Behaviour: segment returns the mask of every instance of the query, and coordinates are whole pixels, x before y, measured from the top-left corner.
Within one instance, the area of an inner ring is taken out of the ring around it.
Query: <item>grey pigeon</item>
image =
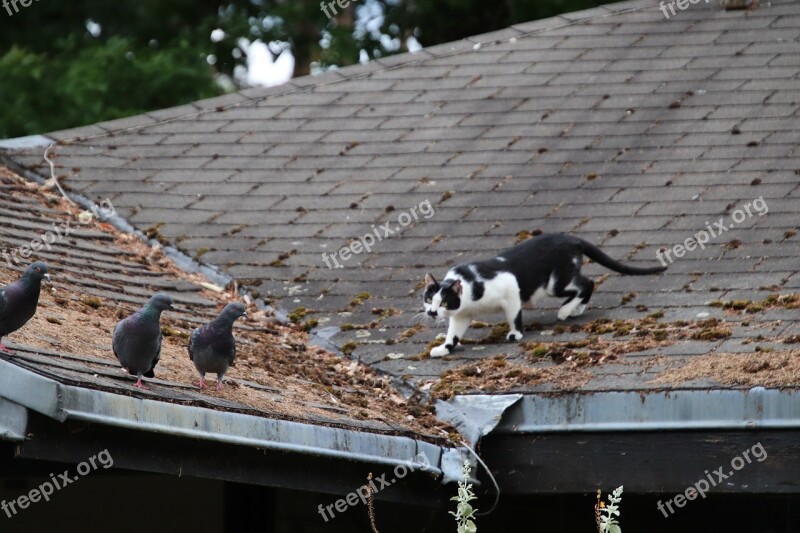
[[[0,289],[0,350],[11,354],[15,353],[2,344],[2,338],[24,326],[34,315],[37,309],[42,278],[50,282],[47,265],[42,262],[33,262],[25,271],[20,279]]]
[[[205,374],[209,372],[217,373],[217,392],[221,388],[223,379],[226,372],[235,359],[236,351],[235,341],[232,331],[233,325],[236,319],[243,316],[247,316],[244,305],[235,302],[228,304],[222,312],[211,322],[193,331],[188,348],[189,355],[200,375],[199,388],[205,388]]]
[[[141,388],[146,388],[142,383],[142,377],[155,377],[154,369],[159,360],[162,340],[160,325],[161,313],[166,310],[173,310],[173,301],[171,297],[161,292],[151,297],[144,307],[129,317],[122,320],[115,327],[112,341],[113,351],[123,367],[129,374],[138,376],[138,380],[135,386]]]

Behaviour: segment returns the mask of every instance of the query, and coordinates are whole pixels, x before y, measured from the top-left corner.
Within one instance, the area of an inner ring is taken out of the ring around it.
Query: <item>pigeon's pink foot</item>
[[[204,389],[206,385],[204,379],[205,378],[201,378],[198,384],[198,386],[200,389]]]
[[[2,351],[9,354],[15,354],[15,352],[9,348],[0,343],[0,351]]]
[[[142,382],[142,378],[139,378],[137,382],[134,386],[141,389],[145,390],[149,390],[148,389]]]
[[[221,390],[222,386],[222,380],[218,380],[217,383],[216,387],[216,391],[219,392]]]

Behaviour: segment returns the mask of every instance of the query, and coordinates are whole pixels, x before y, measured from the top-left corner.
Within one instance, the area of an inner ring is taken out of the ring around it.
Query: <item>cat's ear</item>
[[[426,285],[434,285],[437,283],[435,279],[430,273],[426,273],[425,277],[425,281]]]
[[[462,295],[462,290],[463,288],[460,280],[456,280],[452,285],[452,289],[460,296]]]

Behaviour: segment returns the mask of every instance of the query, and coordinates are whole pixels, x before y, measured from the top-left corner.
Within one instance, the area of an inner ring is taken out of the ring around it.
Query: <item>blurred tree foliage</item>
[[[40,133],[127,116],[220,94],[223,90],[217,80],[220,75],[232,76],[235,67],[246,61],[238,49],[238,39],[288,42],[296,61],[295,75],[356,63],[362,50],[371,58],[406,51],[404,43],[412,34],[424,47],[502,28],[517,23],[602,4],[603,0],[504,0],[496,3],[483,0],[354,0],[331,21],[321,12],[319,0],[73,0],[69,2],[36,2],[12,15],[0,9],[0,138]],[[215,28],[223,28],[227,37],[216,43],[209,38]],[[356,22],[372,18],[370,26]]]

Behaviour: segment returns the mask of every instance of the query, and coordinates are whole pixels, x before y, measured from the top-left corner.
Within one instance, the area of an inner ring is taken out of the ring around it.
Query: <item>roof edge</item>
[[[20,442],[25,440],[28,420],[28,411],[23,407],[11,401],[0,398],[0,441]]]
[[[616,391],[560,396],[549,396],[545,394],[526,394],[521,401],[509,408],[493,433],[498,434],[526,434],[570,432],[688,430],[711,429],[748,430],[772,428],[800,428],[800,390],[768,389],[760,386],[749,389],[681,390],[650,392],[637,391],[627,392]]]
[[[1,359],[0,360],[0,401],[7,400],[26,408],[62,422],[67,418],[61,407],[61,396],[58,383],[50,379]]]
[[[365,463],[420,468],[416,460],[422,453],[430,466],[425,470],[438,478],[451,479],[453,474],[442,471],[443,457],[450,449],[410,437],[387,435],[228,412],[119,395],[103,391],[66,385],[6,361],[0,360],[0,407],[5,400],[62,422],[71,419],[121,428],[145,431],[255,448],[314,455]]]

